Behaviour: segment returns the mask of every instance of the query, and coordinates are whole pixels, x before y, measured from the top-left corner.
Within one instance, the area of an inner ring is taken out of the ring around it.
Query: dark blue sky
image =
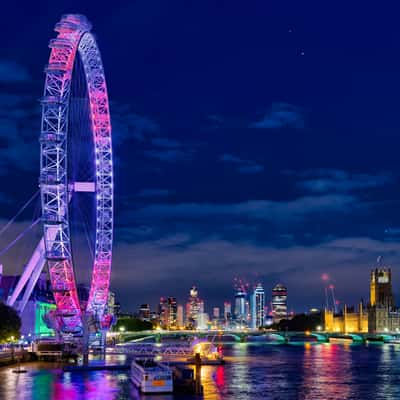
[[[233,278],[240,276],[252,283],[261,280],[268,292],[279,280],[288,286],[290,304],[296,311],[323,304],[322,272],[329,273],[340,300],[351,304],[368,295],[369,271],[380,254],[394,269],[395,291],[400,293],[400,259],[399,176],[400,42],[399,7],[361,2],[281,1],[157,1],[80,2],[8,2],[2,5],[0,68],[0,171],[2,183],[0,216],[5,223],[37,188],[40,116],[39,102],[43,84],[43,68],[49,55],[48,40],[54,36],[53,26],[64,12],[84,13],[92,22],[102,54],[109,88],[114,135],[116,189],[116,234],[112,283],[126,309],[135,309],[142,301],[154,304],[161,295],[174,295],[183,302],[191,285],[196,283],[209,308],[231,298]],[[34,238],[1,259],[9,273],[19,270],[33,244]],[[0,237],[2,247],[28,222],[22,219],[14,231]]]

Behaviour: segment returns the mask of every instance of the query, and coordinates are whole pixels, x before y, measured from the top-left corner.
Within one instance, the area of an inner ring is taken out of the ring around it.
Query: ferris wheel
[[[82,331],[83,321],[88,315],[95,318],[104,329],[110,324],[110,319],[106,312],[112,260],[113,225],[113,165],[110,114],[106,83],[100,53],[88,19],[81,15],[67,14],[54,26],[58,36],[50,41],[49,46],[51,50],[48,64],[45,68],[45,79],[44,94],[41,100],[42,110],[40,141],[40,194],[42,211],[43,237],[37,246],[17,286],[7,304],[14,305],[26,285],[20,308],[24,306],[46,262],[49,268],[50,279],[56,305],[53,323],[58,331],[64,333],[76,333]],[[94,221],[87,236],[92,249],[92,270],[89,296],[85,304],[80,304],[75,275],[73,241],[74,225],[72,203],[80,196],[92,206]]]

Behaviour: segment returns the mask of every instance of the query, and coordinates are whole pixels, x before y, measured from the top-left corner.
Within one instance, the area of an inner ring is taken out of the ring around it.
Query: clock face
[[[388,283],[389,281],[389,280],[388,276],[381,276],[379,277],[378,278],[378,283]]]

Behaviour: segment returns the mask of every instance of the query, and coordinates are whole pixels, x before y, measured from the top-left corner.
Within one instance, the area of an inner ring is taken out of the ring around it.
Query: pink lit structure
[[[41,148],[41,162],[40,187],[44,235],[27,265],[21,279],[8,303],[13,306],[23,288],[27,284],[24,297],[28,297],[47,260],[57,311],[53,317],[56,329],[62,333],[81,333],[83,322],[89,316],[99,322],[101,329],[107,328],[110,322],[109,316],[105,314],[108,295],[112,257],[113,225],[113,175],[111,127],[106,83],[100,53],[91,30],[91,25],[84,16],[69,14],[63,16],[54,28],[58,35],[48,43],[51,50],[49,62],[45,69],[46,79],[42,101],[42,116],[40,142]],[[67,146],[69,142],[68,127],[71,85],[75,75],[74,66],[76,57],[80,57],[84,72],[89,100],[91,130],[93,135],[95,182],[71,182],[68,173],[69,168]],[[96,221],[95,246],[90,296],[85,310],[81,306],[78,297],[74,270],[70,232],[69,203],[75,192],[95,192]],[[22,309],[24,300],[18,307]]]

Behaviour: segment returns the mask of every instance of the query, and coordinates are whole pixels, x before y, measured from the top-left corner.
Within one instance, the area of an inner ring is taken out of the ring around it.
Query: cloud
[[[181,143],[173,139],[160,137],[156,137],[156,138],[151,139],[151,143],[159,147],[169,148],[173,148],[172,149],[181,147],[182,145]]]
[[[382,186],[393,182],[393,175],[383,173],[374,175],[373,174],[353,173],[342,170],[332,169],[318,169],[320,170],[308,171],[301,174],[301,178],[305,179],[298,183],[298,186],[311,192],[316,193],[339,192],[347,192],[360,189],[372,188]]]
[[[35,98],[25,95],[17,95],[6,93],[0,93],[0,175],[9,175],[11,171],[20,171],[29,172],[35,169],[35,163],[38,169],[39,153],[38,132],[37,128],[40,120],[40,108]]]
[[[258,280],[262,282],[269,297],[273,286],[280,280],[288,287],[290,306],[301,312],[311,307],[320,307],[324,302],[323,285],[320,278],[322,273],[328,273],[336,287],[336,294],[340,301],[349,304],[356,304],[360,298],[368,299],[368,289],[369,269],[373,268],[377,255],[384,254],[387,263],[395,265],[400,262],[400,243],[386,243],[362,237],[354,237],[326,242],[317,246],[304,246],[294,245],[288,248],[278,248],[266,244],[260,245],[244,241],[234,242],[211,237],[195,242],[189,237],[179,234],[165,237],[161,240],[151,240],[130,245],[118,244],[115,250],[115,259],[112,279],[114,285],[118,286],[125,301],[132,301],[131,291],[136,292],[136,298],[141,301],[155,304],[159,295],[172,295],[178,297],[179,304],[186,301],[187,293],[191,285],[196,284],[205,302],[207,312],[213,306],[222,304],[224,300],[233,300],[232,281],[234,277],[246,274],[246,279],[253,283]],[[349,270],[357,279],[357,286],[349,277]],[[395,285],[400,283],[400,273],[394,276]]]
[[[245,174],[250,174],[259,173],[264,171],[264,166],[254,161],[250,160],[243,159],[234,155],[225,153],[220,156],[220,161],[227,163],[235,164],[238,172]]]
[[[141,115],[131,109],[131,106],[120,103],[112,102],[110,109],[112,121],[113,140],[113,144],[117,146],[122,144],[125,140],[134,139],[143,142],[148,135],[153,135],[159,132],[160,128],[157,122],[147,116]]]
[[[322,196],[314,196],[304,197],[289,201],[252,200],[240,203],[225,204],[205,203],[190,203],[150,205],[139,210],[135,213],[134,217],[165,219],[185,218],[198,219],[226,216],[235,217],[244,217],[255,220],[274,221],[279,221],[282,223],[289,221],[302,221],[312,214],[316,214],[332,212],[345,212],[350,210],[356,205],[358,200],[355,197],[346,195],[326,195]]]
[[[209,114],[208,116],[207,114],[207,119],[214,122],[222,123],[224,119],[221,115],[215,114]]]
[[[149,197],[166,197],[174,193],[175,192],[167,189],[147,188],[149,189],[143,189],[139,192],[137,196],[146,198]]]
[[[184,161],[189,161],[193,158],[194,150],[188,149],[174,149],[160,150],[154,149],[156,150],[151,150],[145,151],[145,155],[150,158],[156,159],[162,162],[168,162],[170,163]]]
[[[4,60],[0,60],[0,83],[20,83],[25,82],[31,80],[31,76],[25,66],[22,65],[14,61]]]
[[[224,162],[240,164],[246,161],[238,157],[231,154],[223,154],[220,156],[220,160]]]
[[[264,171],[264,166],[259,164],[248,164],[250,165],[245,165],[238,168],[238,171],[244,174],[252,174],[259,173]]]
[[[193,156],[195,152],[195,146],[191,145],[185,144],[175,139],[164,137],[157,136],[150,139],[150,144],[152,148],[144,151],[145,155],[150,158],[156,159],[162,162],[170,162],[168,163],[187,161],[192,160]]]
[[[218,128],[222,126],[224,122],[224,117],[220,115],[216,114],[210,114],[206,116],[207,121],[209,122],[212,128]]]
[[[285,127],[293,128],[297,128],[299,129],[304,128],[305,123],[304,118],[304,111],[300,108],[296,106],[286,103],[281,102],[279,103],[273,103],[270,109],[266,113],[262,119],[249,125],[250,128],[271,129],[277,129]]]

